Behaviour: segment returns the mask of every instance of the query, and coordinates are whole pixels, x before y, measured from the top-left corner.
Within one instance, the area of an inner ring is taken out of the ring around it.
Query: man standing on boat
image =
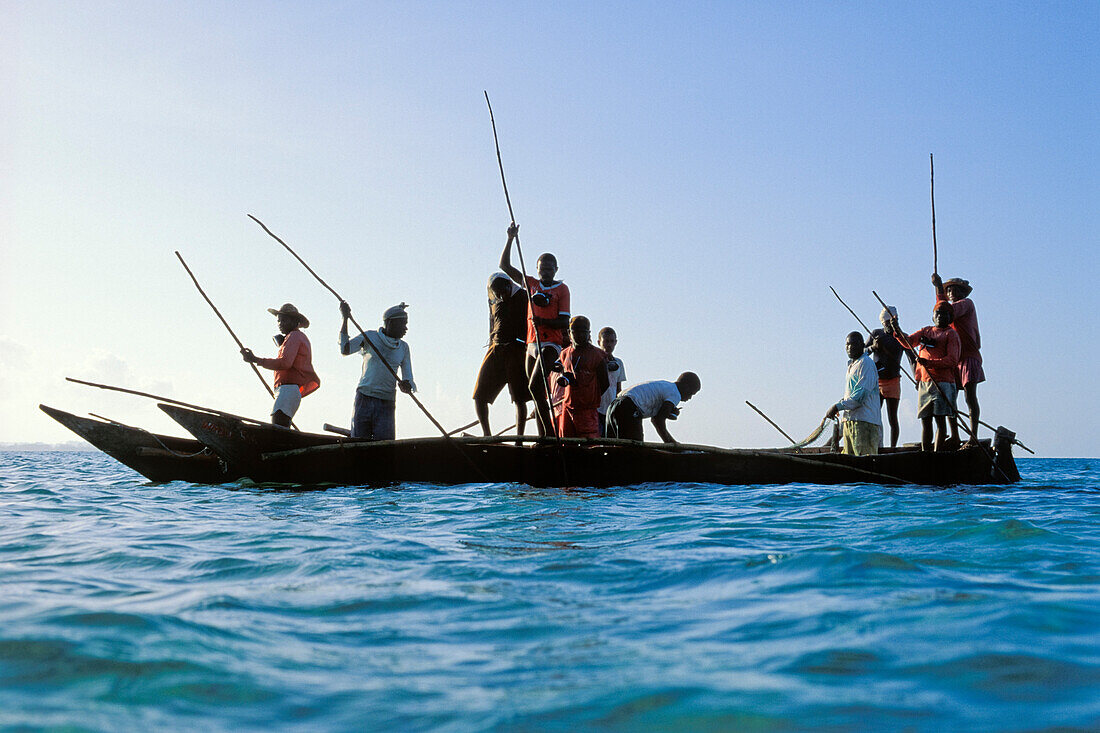
[[[875,363],[865,350],[863,335],[860,331],[852,331],[846,338],[845,349],[849,358],[844,398],[830,407],[824,416],[829,420],[840,415],[842,430],[842,452],[851,455],[877,455],[882,438],[878,372]]]
[[[275,401],[272,408],[271,420],[274,425],[289,428],[303,398],[317,389],[321,383],[312,365],[310,341],[300,329],[309,327],[309,320],[292,304],[286,303],[277,310],[269,307],[268,312],[276,316],[280,335],[275,338],[280,347],[275,358],[257,358],[250,348],[241,348],[243,360],[275,372]]]
[[[523,435],[527,418],[527,401],[531,398],[524,366],[527,310],[528,306],[526,293],[503,273],[497,272],[490,277],[488,285],[490,317],[490,343],[478,373],[473,394],[476,414],[485,436],[490,436],[489,408],[506,384],[515,407],[517,434]]]
[[[517,284],[527,289],[531,295],[526,338],[527,347],[526,368],[529,389],[535,404],[540,436],[554,435],[554,425],[546,388],[551,367],[558,358],[565,344],[565,331],[568,327],[570,315],[570,291],[562,281],[554,279],[558,270],[557,258],[548,252],[540,255],[537,261],[538,278],[527,276],[525,281],[522,272],[511,264],[511,247],[518,234],[518,225],[509,226],[507,243],[501,255],[500,268]]]
[[[663,441],[667,443],[677,443],[666,428],[666,421],[675,419],[679,416],[678,403],[691,399],[701,388],[700,378],[694,372],[684,372],[673,382],[662,380],[639,383],[621,394],[612,403],[607,412],[607,437],[640,441],[644,440],[642,419],[649,418]]]
[[[866,346],[876,366],[877,371],[880,406],[885,404],[890,430],[890,447],[896,447],[899,435],[898,410],[901,394],[901,360],[904,349],[893,331],[893,321],[897,316],[897,308],[890,306],[881,312],[880,318],[883,328],[872,330]]]
[[[350,304],[341,300],[340,311],[343,318],[339,336],[340,350],[344,356],[359,352],[363,354],[362,374],[356,392],[350,437],[374,441],[394,440],[396,436],[395,419],[396,388],[408,394],[415,391],[409,346],[402,338],[408,331],[407,304],[402,303],[386,310],[383,316],[384,325],[381,329],[364,332],[349,340],[348,323],[351,316]],[[395,374],[400,367],[401,379],[397,381]]]
[[[980,336],[975,307],[969,296],[973,289],[967,280],[955,278],[942,282],[938,274],[933,273],[932,280],[938,300],[945,300],[951,303],[954,315],[951,326],[959,336],[960,346],[958,377],[968,407],[971,431],[965,447],[975,445],[977,440],[980,411],[977,395],[977,385],[985,380],[980,351]],[[958,418],[956,414],[950,420],[952,437],[955,442],[959,441]]]
[[[953,319],[953,305],[946,301],[938,301],[933,311],[933,326],[925,327],[906,337],[895,320],[894,327],[909,346],[919,348],[914,370],[918,385],[918,416],[922,424],[922,450],[929,451],[933,449],[933,421],[935,422],[936,432],[934,447],[937,452],[946,448],[946,421],[948,417],[956,415],[955,403],[957,398],[956,371],[959,359],[960,347],[959,335],[950,327]]]
[[[564,384],[564,393],[558,426],[558,437],[599,438],[600,434],[597,412],[602,394],[608,389],[610,382],[607,367],[607,356],[605,352],[591,343],[591,328],[589,319],[584,316],[572,317],[569,325],[571,345],[563,350],[561,358],[562,374],[554,380]]]
[[[614,329],[610,327],[604,327],[599,331],[598,345],[607,354],[607,367],[610,381],[610,385],[601,397],[600,405],[597,411],[600,437],[606,437],[606,416],[612,402],[622,392],[622,385],[626,379],[625,366],[620,358],[612,356],[617,344],[617,335]]]

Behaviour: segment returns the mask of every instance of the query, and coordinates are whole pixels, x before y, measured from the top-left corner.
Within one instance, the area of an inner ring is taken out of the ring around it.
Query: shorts
[[[936,382],[938,389],[930,381],[920,381],[918,385],[918,404],[917,417],[922,419],[937,416],[948,416],[952,417],[956,415],[955,407],[957,396],[957,386],[951,382]]]
[[[276,392],[275,399],[271,412],[272,417],[277,412],[281,412],[290,418],[293,418],[299,408],[302,399],[299,386],[297,385],[284,385],[279,386]]]
[[[850,455],[878,455],[882,437],[882,430],[881,425],[855,420],[843,420],[842,425],[842,453]]]
[[[474,401],[492,404],[506,384],[513,403],[529,401],[530,397],[524,365],[524,345],[518,342],[499,344],[491,344],[483,360],[477,376],[473,396]]]
[[[980,355],[962,358],[959,363],[960,384],[964,387],[970,384],[977,384],[985,381],[985,376]]]
[[[879,387],[880,397],[884,399],[900,399],[901,393],[900,377],[896,377],[891,379],[879,379]]]

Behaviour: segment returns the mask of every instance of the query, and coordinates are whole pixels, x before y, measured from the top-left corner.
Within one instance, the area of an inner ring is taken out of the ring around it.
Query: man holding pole
[[[518,235],[518,226],[513,223],[508,230],[508,239],[501,256],[500,267],[515,283],[527,289],[530,295],[526,341],[527,346],[526,369],[530,393],[535,403],[539,434],[543,437],[556,435],[547,392],[548,379],[552,365],[556,362],[565,344],[565,334],[570,320],[570,291],[564,282],[554,279],[558,269],[556,257],[548,252],[540,255],[537,262],[538,278],[525,275],[511,263],[511,248]]]
[[[349,340],[348,322],[351,317],[350,304],[341,300],[340,311],[343,318],[339,336],[341,354],[348,355],[358,352],[363,354],[362,374],[356,392],[350,437],[373,441],[394,440],[396,436],[395,419],[396,388],[409,395],[415,391],[409,346],[401,339],[408,331],[407,304],[402,303],[386,310],[383,316],[384,326],[377,330],[367,331]],[[399,366],[402,378],[398,381],[395,371]]]
[[[250,348],[241,347],[243,360],[275,372],[275,401],[272,408],[271,420],[274,425],[290,428],[293,417],[300,405],[301,399],[316,390],[320,385],[320,380],[312,366],[310,341],[300,329],[309,327],[309,320],[292,304],[286,303],[277,310],[269,307],[268,312],[276,316],[280,333],[276,338],[279,348],[275,358],[257,358]]]
[[[967,280],[956,277],[943,282],[937,273],[933,273],[932,280],[939,301],[946,300],[952,305],[954,316],[951,326],[959,337],[960,347],[958,370],[959,383],[963,389],[970,419],[970,435],[964,447],[976,444],[980,413],[980,409],[977,397],[977,385],[985,380],[980,351],[980,336],[974,303],[968,297],[973,289]],[[959,440],[957,415],[950,419],[952,437],[955,442]]]

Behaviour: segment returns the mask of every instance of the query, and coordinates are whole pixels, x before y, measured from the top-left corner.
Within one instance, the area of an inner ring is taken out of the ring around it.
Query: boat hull
[[[156,434],[137,428],[79,416],[44,405],[39,405],[40,409],[98,449],[154,482],[185,481],[196,483],[221,483],[234,480],[240,476],[227,472],[227,466],[204,444],[197,440]]]
[[[543,487],[606,487],[658,482],[699,483],[738,485],[802,483],[829,484],[864,483],[946,485],[1011,483],[1019,479],[1013,462],[1007,471],[1003,454],[998,462],[989,445],[957,451],[928,454],[915,449],[862,458],[831,453],[796,454],[774,451],[743,451],[610,441],[545,441],[531,445],[480,442],[476,439],[448,440],[442,438],[373,443],[351,442],[265,454],[263,473],[268,480],[303,484],[347,484],[382,485],[406,482],[453,484],[486,482],[517,483]]]

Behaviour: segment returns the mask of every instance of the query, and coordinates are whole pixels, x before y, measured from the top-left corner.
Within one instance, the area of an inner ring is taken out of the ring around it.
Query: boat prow
[[[98,449],[154,482],[185,481],[196,483],[224,483],[238,478],[227,471],[227,465],[198,440],[164,435],[110,421],[83,417],[41,404],[41,410]]]

